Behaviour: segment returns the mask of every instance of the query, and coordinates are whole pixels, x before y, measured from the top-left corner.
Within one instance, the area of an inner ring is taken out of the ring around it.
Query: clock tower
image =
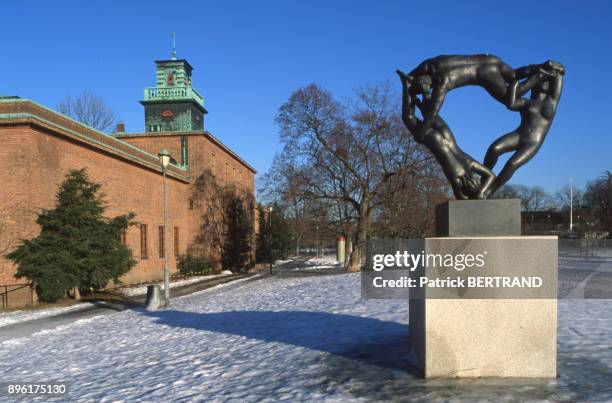
[[[204,99],[192,86],[192,67],[185,59],[176,59],[176,51],[172,50],[172,59],[155,61],[156,67],[156,86],[144,89],[144,100],[140,101],[145,107],[145,132],[173,132],[200,131],[204,129],[204,115],[208,112],[204,107]]]

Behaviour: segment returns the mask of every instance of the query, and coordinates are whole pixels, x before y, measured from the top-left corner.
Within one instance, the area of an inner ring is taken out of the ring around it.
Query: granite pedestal
[[[530,278],[540,277],[545,286],[538,288],[509,289],[505,288],[473,288],[451,289],[427,288],[410,291],[410,341],[424,377],[525,377],[554,378],[557,374],[556,362],[557,328],[557,236],[520,236],[520,203],[515,200],[479,200],[475,201],[451,201],[437,208],[438,237],[424,239],[425,250],[412,253],[447,254],[485,253],[486,264],[478,276],[524,276]],[[443,279],[447,276],[462,277],[474,275],[474,271],[423,267],[410,274],[416,278],[426,273],[428,277],[437,276]],[[501,216],[500,224],[495,222]]]

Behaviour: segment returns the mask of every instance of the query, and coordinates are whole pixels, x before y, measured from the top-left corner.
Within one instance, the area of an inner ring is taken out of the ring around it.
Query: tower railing
[[[149,87],[144,90],[144,101],[169,100],[181,100],[190,99],[195,100],[198,104],[203,105],[204,101],[203,97],[194,89],[192,87],[182,86],[176,86],[172,87]]]

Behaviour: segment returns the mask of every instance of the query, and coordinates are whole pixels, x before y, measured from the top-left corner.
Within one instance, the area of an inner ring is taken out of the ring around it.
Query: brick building
[[[230,189],[253,198],[255,169],[204,128],[204,100],[192,86],[191,79],[192,68],[186,60],[178,60],[174,57],[169,60],[156,61],[157,71],[155,87],[145,89],[143,104],[145,109],[145,131],[141,133],[126,133],[122,124],[113,136],[104,134],[32,101],[15,97],[0,97],[0,169],[3,178],[0,196],[0,308],[21,306],[37,302],[26,279],[14,278],[15,266],[3,257],[23,239],[29,239],[37,235],[39,228],[35,221],[41,208],[54,208],[56,190],[70,169],[86,168],[91,179],[102,184],[109,216],[135,212],[137,225],[130,227],[125,238],[138,264],[121,280],[127,284],[163,278],[163,243],[168,242],[169,263],[172,272],[176,270],[176,258],[203,241],[198,237],[206,223],[203,218],[214,205],[212,188]],[[162,174],[157,154],[163,147],[169,150],[174,159],[167,172],[168,198],[168,240],[163,240]],[[218,254],[219,250],[210,245],[207,253]]]

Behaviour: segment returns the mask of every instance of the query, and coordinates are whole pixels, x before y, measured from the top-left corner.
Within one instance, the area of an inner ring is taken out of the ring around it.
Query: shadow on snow
[[[368,364],[391,369],[409,371],[416,371],[416,365],[411,355],[408,340],[408,325],[366,317],[310,311],[233,311],[213,313],[202,313],[171,310],[146,312],[145,315],[157,318],[157,323],[169,326],[231,334],[268,342],[274,342],[303,347],[347,358],[361,361]]]
[[[144,315],[156,318],[156,322],[163,325],[235,335],[263,341],[280,343],[302,347],[331,354],[323,358],[325,381],[315,386],[323,394],[331,383],[350,384],[350,395],[374,399],[403,401],[458,398],[470,400],[494,400],[504,395],[520,399],[578,399],[591,398],[607,400],[611,395],[604,379],[610,375],[610,369],[595,359],[586,359],[582,365],[569,366],[577,362],[575,353],[560,354],[559,361],[561,377],[557,380],[509,378],[440,379],[420,379],[408,339],[408,325],[371,318],[350,315],[305,311],[235,311],[212,313],[203,313],[168,310],[152,312],[142,311]]]

